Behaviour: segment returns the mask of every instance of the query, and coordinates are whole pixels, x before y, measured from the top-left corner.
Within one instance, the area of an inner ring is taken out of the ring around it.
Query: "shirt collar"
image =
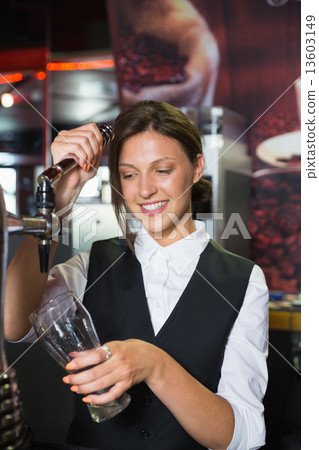
[[[194,220],[196,230],[185,238],[179,240],[166,247],[160,246],[147,232],[142,225],[138,230],[134,245],[136,256],[140,263],[144,265],[149,263],[154,255],[159,255],[169,261],[175,263],[181,268],[185,268],[189,263],[198,258],[205,248],[210,238],[209,234],[206,232],[204,223],[200,221]]]

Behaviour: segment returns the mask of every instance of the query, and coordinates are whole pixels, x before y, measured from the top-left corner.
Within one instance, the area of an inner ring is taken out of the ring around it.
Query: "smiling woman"
[[[119,167],[121,179],[121,186],[126,206],[142,223],[151,236],[157,240],[160,245],[168,245],[183,237],[180,232],[174,234],[174,238],[170,238],[172,230],[178,227],[178,223],[186,214],[191,212],[191,186],[198,181],[203,169],[203,156],[199,153],[197,164],[193,166],[186,154],[176,140],[164,136],[154,131],[145,131],[130,138],[125,142],[122,148],[119,161]],[[190,214],[184,227],[188,234],[196,230]],[[158,233],[160,237],[156,238]]]
[[[207,197],[211,191],[201,179],[204,163],[199,132],[179,109],[165,103],[153,101],[142,101],[119,115],[113,125],[115,136],[109,148],[110,181],[112,186],[112,202],[127,240],[116,238],[95,242],[90,252],[79,254],[65,263],[52,268],[48,279],[29,263],[31,258],[36,258],[37,243],[26,239],[9,266],[6,291],[5,330],[8,339],[32,342],[36,338],[32,330],[28,333],[28,315],[42,303],[64,292],[72,290],[89,311],[101,343],[109,349],[112,356],[106,360],[105,353],[97,349],[76,353],[67,369],[73,369],[63,380],[76,395],[75,414],[69,430],[68,443],[102,449],[144,448],[149,450],[210,449],[246,450],[259,448],[265,441],[262,400],[267,386],[267,370],[268,292],[262,272],[253,262],[226,251],[209,238],[203,223],[192,219],[191,200],[194,195]],[[79,164],[55,185],[56,205],[61,209],[75,200],[83,186],[95,173],[91,166],[98,167],[101,156],[102,137],[93,123],[59,133],[51,147],[54,163],[68,156],[76,156]],[[132,400],[127,408],[112,420],[97,424],[90,419],[86,404],[99,405],[114,401],[128,390]],[[138,231],[131,230],[126,219],[129,213],[142,223]]]
[[[185,232],[190,233],[196,230],[191,216],[191,201],[195,194],[197,198],[203,197],[206,201],[211,195],[211,184],[201,176],[204,164],[201,139],[197,128],[191,124],[184,114],[178,109],[165,103],[149,101],[142,101],[117,117],[114,126],[115,137],[111,145],[109,154],[110,178],[111,185],[115,188],[112,192],[112,199],[119,222],[130,247],[133,248],[134,236],[130,228],[130,222],[126,213],[131,212],[140,220],[147,231],[154,237],[156,232],[162,246],[167,245],[183,237]],[[183,227],[177,226],[183,219]],[[186,224],[184,214],[188,214]],[[177,233],[171,234],[174,229]]]

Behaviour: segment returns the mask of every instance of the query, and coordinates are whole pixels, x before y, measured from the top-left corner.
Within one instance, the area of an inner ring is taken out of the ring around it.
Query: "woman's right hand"
[[[54,165],[62,160],[68,158],[73,158],[79,165],[73,169],[62,177],[55,185],[56,212],[70,205],[75,201],[84,185],[88,180],[94,177],[99,166],[102,152],[103,138],[96,124],[90,123],[73,129],[60,131],[54,140],[51,146],[51,151]]]

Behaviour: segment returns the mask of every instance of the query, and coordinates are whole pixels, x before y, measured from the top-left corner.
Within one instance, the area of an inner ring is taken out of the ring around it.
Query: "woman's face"
[[[122,191],[127,207],[142,223],[145,229],[162,245],[167,245],[196,230],[191,217],[191,185],[200,179],[204,162],[202,155],[198,154],[196,166],[192,164],[179,143],[175,140],[152,131],[146,131],[129,138],[123,145],[119,160],[119,169]],[[178,227],[173,223],[177,220],[181,221]]]

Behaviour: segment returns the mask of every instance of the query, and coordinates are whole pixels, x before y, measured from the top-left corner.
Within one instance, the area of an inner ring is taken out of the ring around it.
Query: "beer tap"
[[[40,268],[41,272],[47,272],[52,238],[56,237],[60,230],[60,221],[54,212],[55,203],[53,186],[63,175],[73,169],[77,164],[75,160],[68,158],[45,170],[37,179],[38,184],[35,205],[37,214],[33,217],[18,216],[6,211],[3,192],[0,185],[0,448],[6,450],[24,450],[32,448],[32,433],[30,427],[26,424],[19,396],[18,386],[14,367],[9,367],[7,361],[4,342],[3,320],[5,283],[8,251],[8,240],[10,235],[19,234],[31,234],[39,240],[39,246]],[[104,123],[97,125],[103,137],[103,146],[113,139],[113,131],[110,125]]]
[[[3,325],[4,295],[8,248],[8,241],[9,229],[8,222],[13,220],[12,225],[15,232],[24,227],[20,220],[15,221],[15,217],[11,213],[9,218],[5,208],[4,197],[1,185],[0,187],[0,274],[0,369],[0,448],[7,450],[24,450],[30,448],[32,437],[31,429],[27,426],[19,397],[18,384],[17,386],[16,373],[14,367],[8,367],[8,365],[5,351]]]
[[[54,193],[53,186],[62,176],[77,166],[77,162],[71,158],[67,158],[47,169],[38,176],[37,181],[38,185],[36,195],[36,200],[35,205],[37,214],[35,216],[45,218],[48,226],[46,230],[38,233],[39,245],[38,243],[40,268],[41,273],[46,273],[48,270],[49,257],[52,238],[58,234],[60,229],[59,221],[53,212],[55,207]],[[105,123],[97,124],[97,125],[103,138],[103,146],[112,140],[114,136],[112,128],[109,124]]]

